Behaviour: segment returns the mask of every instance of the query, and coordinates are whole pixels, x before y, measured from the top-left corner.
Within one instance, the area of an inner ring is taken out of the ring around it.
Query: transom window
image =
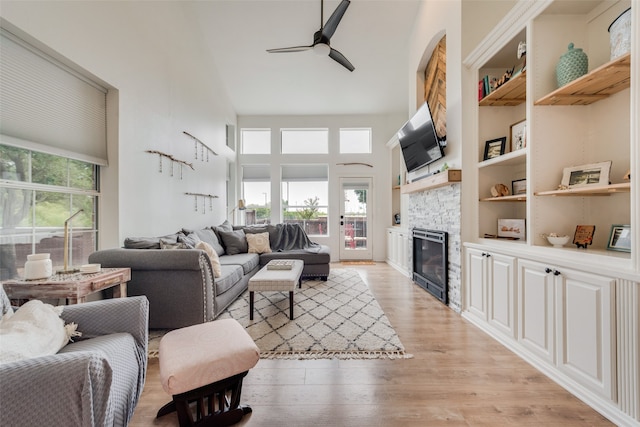
[[[281,148],[282,154],[328,154],[328,129],[281,129]]]
[[[372,153],[371,134],[371,128],[354,128],[352,129],[340,129],[340,136],[339,145],[341,154],[356,153]]]
[[[242,154],[270,154],[271,150],[271,129],[241,129],[241,150]]]

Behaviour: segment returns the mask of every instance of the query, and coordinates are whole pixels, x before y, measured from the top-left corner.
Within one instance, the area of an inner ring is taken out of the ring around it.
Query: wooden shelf
[[[526,71],[519,74],[483,98],[479,102],[479,106],[516,106],[526,101]]]
[[[554,190],[538,192],[534,195],[541,196],[606,196],[615,193],[628,193],[631,189],[631,183],[620,183],[618,184],[612,184],[605,186],[588,186],[573,188],[562,190]]]
[[[630,54],[626,54],[597,68],[549,94],[535,102],[535,105],[588,105],[606,98],[611,95],[630,87]]]
[[[482,202],[524,202],[528,201],[526,195],[509,195],[507,196],[498,197],[482,198],[479,200]]]
[[[525,164],[526,160],[527,151],[526,148],[506,153],[500,156],[477,163],[479,168],[496,165],[503,166],[509,166]]]
[[[444,171],[405,185],[402,185],[401,189],[401,193],[405,194],[429,190],[448,185],[449,184],[460,182],[462,178],[461,170],[457,169],[448,169]]]
[[[401,186],[397,185],[396,185],[392,187],[393,190],[397,190],[401,189]]]

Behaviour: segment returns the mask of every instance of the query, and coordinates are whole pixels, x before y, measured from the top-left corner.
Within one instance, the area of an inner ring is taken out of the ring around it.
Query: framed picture
[[[595,225],[578,225],[575,232],[573,242],[578,248],[585,248],[593,243],[593,237],[595,230]]]
[[[612,225],[611,231],[607,247],[608,250],[611,250],[625,252],[631,252],[631,230],[630,225]]]
[[[492,140],[486,141],[485,145],[484,156],[484,160],[486,160],[498,157],[504,154],[505,152],[506,141],[506,137],[502,137]]]
[[[524,219],[498,219],[498,238],[525,239],[525,232],[526,232]]]
[[[519,179],[521,180],[516,180],[512,181],[512,194],[515,195],[521,195],[526,194],[527,186],[527,180],[525,179]]]
[[[526,120],[522,120],[516,123],[515,123],[510,126],[510,142],[511,146],[510,150],[513,152],[522,149],[526,147]]]
[[[574,187],[578,187],[590,185],[599,185],[604,186],[609,184],[611,161],[583,165],[564,168],[561,185],[569,188]]]

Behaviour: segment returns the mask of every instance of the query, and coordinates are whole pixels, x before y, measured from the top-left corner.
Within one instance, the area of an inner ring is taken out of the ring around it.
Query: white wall
[[[102,200],[99,219],[102,231],[100,242],[101,248],[120,246],[126,236],[149,236],[172,233],[183,227],[195,227],[220,224],[226,217],[226,158],[233,159],[234,153],[226,148],[225,124],[236,124],[236,117],[214,65],[206,59],[198,30],[193,25],[187,8],[180,2],[143,2],[3,1],[0,15],[5,23],[18,28],[28,39],[33,38],[94,75],[110,87],[108,115],[109,166],[102,171]],[[165,160],[160,174],[158,156],[145,153],[148,149],[161,151],[194,164],[195,172],[185,167],[181,181],[178,166],[174,170],[174,177],[169,176],[170,164]],[[194,160],[194,143],[182,132],[187,131],[203,141],[220,155],[205,163]],[[202,213],[202,199],[199,212],[195,211],[194,198],[183,194],[186,192],[220,195],[213,202],[213,212]]]
[[[339,178],[371,176],[373,180],[372,198],[373,210],[372,226],[369,230],[372,238],[373,260],[384,261],[386,257],[386,229],[392,221],[391,194],[391,173],[389,157],[390,153],[385,143],[393,136],[406,120],[406,115],[402,113],[391,115],[347,115],[325,116],[238,116],[238,128],[271,128],[277,136],[280,128],[329,128],[329,155],[313,155],[313,162],[329,164],[329,237],[312,237],[315,242],[330,245],[332,261],[339,260]],[[369,155],[357,154],[338,154],[339,128],[368,127],[372,128],[372,141],[373,153]],[[272,154],[266,155],[238,156],[241,163],[250,161],[257,164],[272,164],[272,175],[279,173],[278,164],[309,163],[309,155],[279,155],[279,139],[272,138]],[[362,162],[371,164],[374,168],[358,165],[336,165],[344,162]],[[272,189],[272,201],[278,201],[280,190],[276,184]],[[238,188],[242,187],[238,181]]]

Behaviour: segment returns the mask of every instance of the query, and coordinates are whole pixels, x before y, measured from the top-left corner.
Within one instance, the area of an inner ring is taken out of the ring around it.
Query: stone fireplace
[[[412,229],[419,228],[446,232],[448,236],[447,263],[447,305],[455,311],[460,313],[461,307],[461,198],[461,187],[458,182],[433,189],[410,193],[407,214],[407,228]],[[409,265],[413,265],[413,248],[408,252],[412,255]]]

